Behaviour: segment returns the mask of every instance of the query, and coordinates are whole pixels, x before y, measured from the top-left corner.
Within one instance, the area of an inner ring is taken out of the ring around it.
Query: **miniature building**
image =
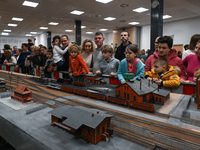
[[[127,99],[131,102],[132,101],[141,102],[153,102],[161,104],[164,104],[167,99],[169,99],[169,94],[170,92],[165,90],[159,89],[158,90],[158,86],[154,83],[150,83],[147,79],[140,79],[140,81],[135,80],[131,82],[126,82],[125,84],[119,85],[116,89],[116,96],[126,99]]]
[[[5,92],[6,90],[6,85],[5,87],[6,81],[5,83],[4,79],[0,78],[0,92]]]
[[[134,74],[130,72],[124,74],[124,78],[126,81],[127,82],[131,79],[135,78],[134,77]]]
[[[87,79],[87,83],[90,84],[95,84],[95,79],[100,77],[95,74],[94,75],[92,74],[86,74]]]
[[[197,109],[200,109],[200,76],[198,76],[197,79],[196,84],[195,95],[194,98],[195,96],[195,101],[197,104]]]
[[[112,128],[110,126],[110,122],[112,115],[105,114],[103,111],[100,111],[96,109],[90,109],[85,107],[79,106],[70,106],[69,105],[65,106],[59,107],[49,112],[51,115],[52,126],[57,126],[68,132],[85,140],[86,142],[96,144],[102,140],[106,141],[110,138],[108,137],[111,136],[113,132]]]
[[[11,98],[22,102],[22,103],[27,102],[32,100],[31,91],[27,88],[29,87],[23,87],[25,86],[18,85],[14,91],[14,92],[15,93],[11,94]]]

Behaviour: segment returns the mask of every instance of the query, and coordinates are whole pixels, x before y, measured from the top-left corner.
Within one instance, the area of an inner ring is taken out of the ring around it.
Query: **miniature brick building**
[[[31,91],[27,88],[29,87],[23,87],[25,86],[18,85],[14,91],[14,92],[15,93],[11,94],[11,98],[22,102],[22,103],[27,102],[32,100]]]
[[[110,126],[110,122],[112,115],[105,114],[103,111],[100,111],[96,109],[90,109],[85,107],[79,106],[70,106],[69,105],[65,106],[59,107],[49,112],[50,113],[52,117],[51,118],[52,126],[57,126],[68,132],[85,140],[86,142],[96,144],[102,140],[106,141],[110,138],[108,137],[111,136],[113,132],[112,128]]]
[[[5,83],[4,79],[0,78],[0,92],[5,92],[6,90],[6,85],[5,87],[6,81]]]
[[[195,90],[195,96],[194,94],[195,100],[195,101],[197,104],[197,109],[200,109],[200,76],[197,77],[197,78]]]
[[[131,102],[132,101],[141,102],[153,102],[161,104],[164,104],[167,99],[169,99],[169,96],[170,92],[165,90],[159,89],[158,90],[158,86],[154,83],[150,83],[149,80],[145,79],[140,79],[140,81],[134,80],[131,81],[133,82],[127,82],[124,84],[119,85],[116,89],[116,96],[119,97],[126,99],[127,99]]]
[[[100,77],[95,74],[94,75],[92,74],[86,74],[87,79],[86,79],[88,84],[95,84],[95,79]]]

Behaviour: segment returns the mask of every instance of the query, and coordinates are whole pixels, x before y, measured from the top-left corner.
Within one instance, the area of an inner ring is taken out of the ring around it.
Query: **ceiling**
[[[25,0],[0,0],[0,33],[2,33],[4,29],[13,30],[8,34],[11,36],[25,36],[25,34],[30,34],[30,32],[36,32],[39,34],[49,31],[55,33],[59,33],[63,34],[67,28],[74,31],[71,33],[75,33],[74,28],[74,20],[81,20],[81,25],[86,26],[86,28],[82,29],[82,34],[85,34],[87,32],[96,32],[100,29],[105,28],[109,30],[105,32],[113,32],[113,30],[126,27],[132,27],[127,23],[132,22],[140,22],[139,26],[150,25],[150,20],[151,0],[114,0],[106,4],[100,3],[93,0],[28,0],[30,1],[39,3],[39,5],[35,8],[24,6],[22,4]],[[198,17],[200,16],[200,0],[164,0],[164,15],[170,15],[173,17],[163,21],[168,22],[191,18]],[[131,10],[135,9],[139,7],[143,7],[149,9],[148,11],[141,13],[136,13]],[[81,16],[69,14],[72,10],[77,10],[85,12]],[[106,21],[103,19],[107,17],[113,17],[117,20],[110,21]],[[24,18],[21,22],[12,20],[12,17]],[[12,23],[17,24],[17,27],[9,27],[7,23]],[[59,24],[55,26],[47,24],[50,22],[58,22]],[[122,4],[128,4],[129,6],[124,8],[119,6]],[[48,30],[44,30],[38,29],[41,27],[48,27]]]

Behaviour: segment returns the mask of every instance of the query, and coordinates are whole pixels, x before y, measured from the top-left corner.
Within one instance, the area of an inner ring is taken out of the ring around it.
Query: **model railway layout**
[[[114,132],[119,135],[125,138],[129,139],[135,137],[134,141],[149,147],[151,148],[157,146],[161,147],[165,149],[199,149],[200,145],[199,139],[200,135],[199,133],[194,131],[177,127],[157,121],[136,116],[133,113],[132,115],[120,112],[120,111],[100,107],[97,105],[90,104],[73,99],[63,98],[67,101],[60,102],[56,101],[55,98],[60,98],[60,94],[66,95],[66,93],[56,90],[55,92],[51,92],[54,91],[46,88],[45,81],[41,82],[34,82],[31,77],[23,78],[19,77],[17,78],[14,74],[12,77],[12,81],[7,83],[9,87],[16,87],[19,83],[28,86],[33,92],[33,97],[35,102],[45,104],[51,107],[57,107],[65,105],[72,104],[92,108],[96,108],[101,110],[106,111],[110,114],[116,116],[112,120],[112,125],[114,128]],[[149,114],[165,119],[169,119],[171,115],[160,115],[157,113],[150,113],[146,112],[144,113]],[[157,141],[157,138],[164,138],[166,142],[161,143]],[[49,105],[45,102],[50,101],[48,100],[54,101],[56,105]],[[8,74],[0,73],[3,76],[8,76]],[[110,105],[116,105],[111,103],[110,103]],[[140,110],[134,110],[140,112]],[[175,142],[177,144],[171,144]],[[43,94],[38,93],[44,93]],[[36,79],[39,80],[41,79]],[[129,109],[131,108],[126,108]]]

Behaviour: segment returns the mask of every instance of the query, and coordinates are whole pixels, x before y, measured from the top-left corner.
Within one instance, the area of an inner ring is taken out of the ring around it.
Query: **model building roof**
[[[23,94],[26,94],[32,92],[27,88],[29,87],[23,87],[25,86],[18,85],[14,91],[15,92]]]
[[[96,128],[104,119],[108,117],[112,117],[112,115],[109,115],[102,111],[95,109],[90,109],[85,107],[79,106],[68,106],[70,105],[66,106],[59,107],[49,112],[50,114],[59,118],[67,117],[65,118],[68,118],[64,121],[62,123],[77,130],[77,129],[83,125],[84,125],[88,126],[92,128]]]
[[[164,96],[166,96],[171,92],[166,90],[160,89],[158,90],[160,91],[156,90],[152,93],[162,96],[166,97]]]

